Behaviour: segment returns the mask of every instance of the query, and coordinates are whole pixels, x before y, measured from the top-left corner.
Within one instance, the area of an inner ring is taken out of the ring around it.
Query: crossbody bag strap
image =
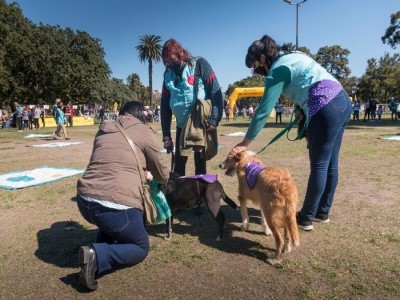
[[[137,153],[136,148],[132,140],[127,134],[123,127],[122,126],[118,121],[113,122],[123,135],[127,141],[129,145],[132,150],[136,160],[139,170],[142,183],[143,186],[146,182],[146,181],[143,169],[141,166]]]
[[[198,58],[195,59],[194,74],[195,79],[194,94],[194,98],[195,96],[197,100],[198,98],[197,99],[198,92],[198,82],[201,77],[200,76],[200,69],[198,62],[197,63]]]

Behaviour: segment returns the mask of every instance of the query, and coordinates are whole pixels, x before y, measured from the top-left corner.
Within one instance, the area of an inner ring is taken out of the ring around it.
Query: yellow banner
[[[79,126],[94,125],[94,119],[93,117],[81,116],[74,116],[73,119],[73,126]],[[45,127],[56,127],[56,123],[53,117],[46,117],[45,120]],[[41,120],[40,119],[40,124],[43,128],[43,124]]]

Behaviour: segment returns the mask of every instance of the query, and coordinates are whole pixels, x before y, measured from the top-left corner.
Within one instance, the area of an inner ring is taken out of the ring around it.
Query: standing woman
[[[233,156],[237,153],[246,150],[265,124],[268,116],[281,95],[293,99],[294,103],[303,109],[306,119],[307,133],[311,171],[309,176],[307,189],[302,209],[297,215],[298,228],[308,231],[313,229],[313,222],[329,223],[329,215],[338,181],[338,160],[343,134],[351,113],[351,103],[348,95],[337,80],[320,65],[310,57],[298,51],[291,52],[280,46],[270,37],[266,35],[252,43],[248,50],[245,62],[247,67],[252,68],[255,73],[266,76],[265,81],[265,91],[248,129],[244,140],[231,150],[229,156]]]
[[[162,59],[166,68],[164,75],[161,103],[161,121],[163,136],[164,148],[168,150],[173,150],[173,144],[171,134],[171,129],[172,113],[176,118],[175,167],[173,171],[179,175],[184,176],[187,159],[185,156],[181,156],[179,143],[180,135],[192,109],[196,106],[198,99],[204,99],[211,100],[212,108],[211,114],[208,120],[207,131],[215,130],[222,117],[223,104],[222,99],[222,93],[215,74],[210,65],[203,57],[192,57],[188,51],[182,47],[180,43],[173,39],[169,39],[164,45],[162,51]],[[194,152],[195,174],[206,174],[206,160],[201,157],[200,152]]]
[[[90,162],[84,174],[77,182],[77,205],[83,217],[89,222],[96,225],[99,229],[96,242],[88,246],[83,246],[79,248],[80,281],[85,287],[91,290],[96,290],[98,286],[95,276],[119,267],[136,265],[145,259],[149,250],[149,239],[144,224],[141,190],[142,186],[139,169],[133,152],[124,136],[112,121],[106,121],[101,124],[95,138]],[[163,162],[158,143],[152,130],[146,123],[143,114],[144,110],[143,105],[135,101],[129,101],[120,109],[120,114],[115,122],[119,122],[135,145],[140,163],[145,170],[148,180],[152,174],[157,182],[164,183],[168,180],[169,170]]]

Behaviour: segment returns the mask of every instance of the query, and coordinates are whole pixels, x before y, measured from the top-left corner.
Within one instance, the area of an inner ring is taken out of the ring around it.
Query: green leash
[[[260,150],[257,153],[257,155],[264,151],[267,147],[276,141],[286,133],[287,133],[287,139],[291,141],[294,141],[299,140],[303,137],[306,127],[304,125],[301,131],[294,140],[289,138],[289,133],[294,124],[298,122],[299,118],[298,115],[293,121],[293,115],[296,113],[294,112],[293,111],[290,122],[287,128],[286,128],[280,132],[265,146]]]

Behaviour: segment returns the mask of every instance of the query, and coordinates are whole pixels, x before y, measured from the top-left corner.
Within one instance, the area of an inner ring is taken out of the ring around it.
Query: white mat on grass
[[[51,148],[62,147],[73,145],[81,144],[84,142],[53,142],[51,143],[42,144],[30,145],[26,145],[29,147],[47,147]]]
[[[32,170],[24,171],[13,172],[4,174],[0,174],[0,187],[6,189],[13,190],[28,187],[44,184],[50,182],[56,181],[61,179],[83,173],[84,170],[73,169],[69,168],[57,168],[44,166]]]
[[[176,130],[171,130],[171,134],[173,132],[176,132]],[[162,133],[162,131],[157,131],[157,133]]]
[[[399,140],[400,142],[400,135],[393,135],[389,136],[384,136],[380,137],[380,139],[393,140]]]
[[[224,136],[245,136],[245,133],[243,132],[233,132],[235,133],[221,134]]]
[[[55,135],[53,134],[29,134],[23,137],[26,138],[41,138],[48,137],[52,137]]]

